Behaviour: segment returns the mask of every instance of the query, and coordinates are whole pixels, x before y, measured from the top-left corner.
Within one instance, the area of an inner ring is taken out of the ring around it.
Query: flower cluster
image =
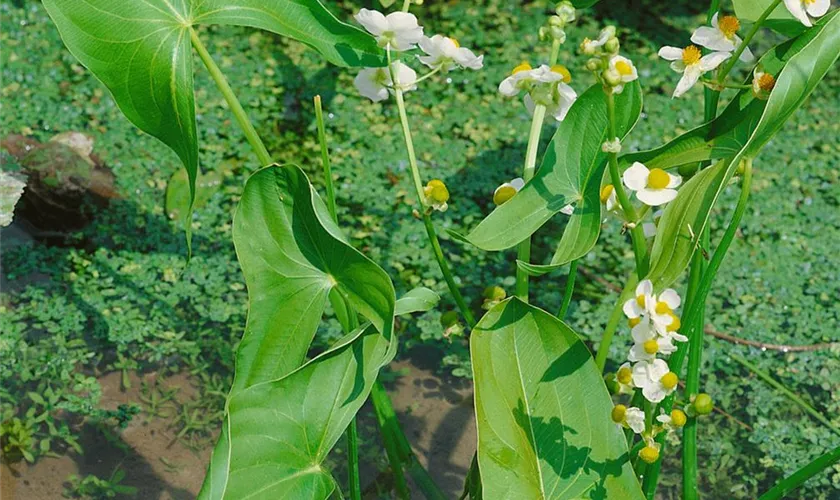
[[[628,361],[621,366],[616,374],[619,393],[629,394],[639,388],[644,398],[652,403],[658,403],[675,391],[679,381],[677,374],[670,371],[667,363],[661,356],[668,356],[677,350],[676,342],[687,342],[687,337],[678,333],[681,325],[680,318],[675,312],[681,304],[681,298],[675,290],[667,289],[657,296],[650,280],[644,280],[637,285],[635,297],[623,303],[623,312],[627,317],[634,343],[628,354]],[[670,415],[658,415],[656,425],[647,425],[643,410],[617,405],[613,412],[613,420],[642,435],[647,445],[640,452],[640,458],[648,462],[657,461],[660,447],[654,440],[658,432],[674,430],[685,424],[686,414],[680,410],[673,410]]]
[[[616,35],[616,28],[612,26],[605,26],[594,41],[586,37],[581,44],[580,49],[582,53],[591,57],[586,64],[587,69],[593,72],[603,85],[606,90],[619,95],[626,84],[638,79],[638,72],[634,64],[630,59],[619,54],[620,48],[620,43]]]
[[[384,100],[397,89],[403,92],[415,90],[419,82],[437,72],[447,72],[457,68],[477,70],[483,68],[483,55],[476,55],[472,50],[461,46],[455,38],[440,35],[426,36],[416,17],[408,12],[394,12],[386,15],[375,10],[361,9],[354,18],[371,34],[375,37],[379,45],[387,50],[390,58],[392,52],[408,52],[418,48],[425,54],[416,57],[421,63],[431,69],[430,73],[418,78],[416,71],[399,60],[392,61],[389,67],[362,69],[353,82],[360,94],[375,102]]]

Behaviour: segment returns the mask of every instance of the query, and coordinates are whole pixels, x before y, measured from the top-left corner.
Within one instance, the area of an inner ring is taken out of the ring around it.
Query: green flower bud
[[[704,393],[699,393],[694,399],[693,404],[694,412],[698,415],[706,415],[710,414],[713,410],[714,406],[712,398],[708,394]]]
[[[606,51],[612,54],[616,54],[619,52],[620,46],[619,40],[614,37],[608,40],[604,46]]]
[[[616,375],[612,373],[608,373],[604,378],[605,383],[610,394],[614,395],[618,394],[620,390],[620,386],[616,379]]]
[[[565,43],[566,39],[566,34],[564,30],[560,27],[552,26],[550,30],[551,35],[553,39],[558,41],[560,43]]]
[[[555,9],[557,16],[561,18],[565,23],[569,23],[575,20],[576,18],[575,8],[571,2],[567,1],[563,1],[558,4]]]
[[[621,76],[616,70],[611,69],[607,69],[602,72],[602,77],[605,83],[611,87],[619,86],[622,83]]]
[[[595,72],[602,70],[602,60],[598,58],[592,58],[587,61],[585,66],[587,70]]]
[[[490,286],[485,289],[483,293],[483,297],[488,300],[500,301],[506,299],[506,294],[505,290],[501,287],[497,286]]]
[[[556,15],[550,17],[548,22],[549,26],[556,27],[560,27],[560,28],[564,27],[565,23],[562,18]]]

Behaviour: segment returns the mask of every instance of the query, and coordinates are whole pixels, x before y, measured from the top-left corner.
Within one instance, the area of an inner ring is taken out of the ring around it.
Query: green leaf
[[[594,5],[600,1],[601,0],[572,0],[571,4],[572,3],[576,9],[582,9],[590,7]]]
[[[784,35],[790,37],[796,36],[804,31],[807,28],[793,16],[787,9],[783,3],[780,3],[766,19],[763,25]],[[733,0],[733,6],[737,17],[742,21],[752,23],[756,21],[768,7],[772,4],[774,0]]]
[[[316,49],[330,62],[345,66],[384,65],[382,52],[373,38],[356,28],[340,22],[317,0],[44,0],[44,5],[71,53],[108,88],[124,115],[137,127],[160,140],[176,152],[188,172],[191,201],[195,198],[195,184],[198,172],[198,146],[194,101],[191,32],[198,24],[234,24],[259,28],[296,39]]]
[[[396,301],[395,314],[399,316],[411,314],[417,312],[425,312],[434,308],[438,303],[440,299],[439,295],[435,292],[425,287],[418,287],[411,290]]]
[[[190,212],[190,194],[189,181],[186,170],[179,169],[168,179],[165,198],[165,212],[169,218],[186,224],[186,218]],[[209,200],[221,187],[222,176],[217,172],[212,171],[205,173],[199,173],[196,183],[195,200],[192,204],[192,209],[198,209],[204,206]]]
[[[608,156],[600,149],[607,136],[608,121],[605,95],[600,85],[593,85],[578,98],[557,130],[546,152],[541,166],[535,177],[512,198],[497,208],[463,239],[484,250],[493,251],[503,250],[514,246],[534,233],[546,222],[568,204],[577,204],[571,223],[572,232],[566,240],[561,240],[557,260],[567,262],[585,253],[596,242],[600,229],[600,205],[592,206],[592,197],[584,194],[586,189],[597,190]],[[624,92],[616,96],[617,133],[623,138],[633,127],[641,114],[642,98],[638,81],[625,87]],[[582,242],[573,241],[581,238]]]
[[[494,307],[481,319],[471,335],[470,345],[475,384],[475,401],[478,432],[478,459],[485,498],[562,499],[592,498],[629,500],[644,498],[628,459],[629,455],[623,433],[610,417],[613,405],[599,371],[587,348],[571,329],[552,315],[512,297]]]
[[[678,163],[673,159],[691,148],[695,151],[692,162],[701,157],[696,151],[704,150],[708,155],[701,159],[724,158],[721,162],[693,178],[681,188],[676,199],[667,206],[659,227],[651,254],[651,270],[647,277],[653,281],[656,288],[661,289],[673,283],[685,268],[697,246],[696,239],[708,224],[710,212],[742,159],[755,157],[764,146],[811,93],[840,56],[840,15],[835,11],[825,16],[814,26],[798,37],[775,47],[762,56],[759,64],[765,71],[776,76],[776,84],[767,102],[754,98],[750,90],[744,90],[735,97],[718,119],[683,135],[662,148],[622,157],[622,164],[627,165],[633,161],[640,161],[651,167],[667,168]]]
[[[202,498],[240,498],[258,491],[267,498],[326,498],[334,488],[333,480],[320,464],[366,397],[380,367],[392,359],[397,345],[393,329],[395,293],[387,273],[347,243],[301,169],[295,166],[271,166],[254,173],[248,181],[234,217],[233,239],[249,292],[249,311],[244,335],[237,351],[235,377],[226,408],[225,423],[202,490]],[[334,348],[302,366],[331,292],[339,295],[371,322],[341,340]]]
[[[227,413],[219,442],[216,446],[199,499],[284,498],[328,498],[336,488],[335,482],[323,462],[367,397],[389,350],[389,341],[372,326],[367,325],[348,335],[334,347],[285,377],[256,384],[230,395],[227,405]]]

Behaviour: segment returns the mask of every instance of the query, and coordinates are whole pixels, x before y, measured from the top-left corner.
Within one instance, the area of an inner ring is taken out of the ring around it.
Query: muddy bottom
[[[90,474],[107,479],[119,467],[127,473],[120,484],[137,488],[136,496],[122,495],[115,498],[132,498],[146,500],[179,500],[195,498],[199,491],[212,448],[191,449],[175,439],[177,431],[172,428],[170,419],[149,417],[142,412],[118,435],[107,436],[94,426],[84,426],[80,442],[85,452],[81,455],[72,452],[57,458],[44,457],[32,466],[24,462],[0,465],[0,500],[36,500],[61,498],[69,476],[73,474],[82,477]],[[419,459],[449,498],[456,498],[460,495],[475,446],[475,424],[473,416],[471,386],[462,381],[442,379],[416,357],[391,364],[393,371],[403,374],[394,381],[386,384],[403,428]],[[100,378],[103,389],[102,407],[112,409],[123,403],[139,403],[140,378],[131,376],[131,388],[123,391],[118,372]],[[178,396],[181,400],[194,396],[196,391],[186,376],[174,376],[161,383],[165,387],[179,387]],[[365,498],[381,498],[382,494],[373,493],[377,487],[368,483],[376,479],[382,482],[382,472],[377,479],[376,467],[369,464],[362,468],[362,479],[366,486]],[[367,405],[360,414],[360,422],[373,422],[371,409]],[[423,498],[422,494],[412,485],[414,498]]]

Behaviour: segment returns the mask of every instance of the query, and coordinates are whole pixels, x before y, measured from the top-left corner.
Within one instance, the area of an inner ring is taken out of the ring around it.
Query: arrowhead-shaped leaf
[[[623,432],[611,419],[612,402],[599,371],[587,348],[571,329],[550,314],[512,297],[494,307],[479,321],[470,338],[471,357],[475,381],[475,401],[478,432],[478,458],[484,498],[503,499],[557,499],[588,498],[632,500],[644,498],[628,459],[629,455]]]
[[[592,196],[584,196],[588,186],[597,190],[608,157],[600,148],[608,135],[608,123],[606,97],[600,85],[594,85],[578,98],[555,133],[536,176],[511,199],[497,208],[466,237],[467,241],[484,250],[495,251],[512,247],[530,236],[567,204],[577,204],[570,223],[573,233],[568,240],[560,244],[561,259],[573,260],[587,251],[589,242],[594,245],[600,230],[600,205],[592,206]],[[641,114],[642,98],[638,81],[626,86],[623,93],[616,96],[617,133],[623,138],[633,127]],[[571,241],[579,239],[583,242]]]
[[[249,292],[249,313],[243,338],[237,351],[235,379],[228,400],[223,432],[215,449],[201,498],[241,498],[258,491],[262,498],[327,498],[335,484],[320,465],[368,394],[380,367],[392,359],[396,346],[393,325],[396,301],[393,286],[385,272],[347,243],[304,174],[297,166],[270,166],[250,176],[234,218],[233,239]],[[338,294],[371,322],[349,335],[334,348],[302,366],[331,292]]]
[[[384,66],[382,52],[373,38],[360,30],[339,21],[317,0],[44,0],[44,4],[71,53],[107,87],[125,116],[141,130],[159,139],[176,152],[189,174],[190,200],[194,200],[198,163],[198,148],[195,114],[191,39],[194,27],[200,24],[231,24],[255,27],[293,38],[314,48],[332,63],[347,66]]]
[[[622,164],[626,165],[633,161],[640,161],[651,167],[667,168],[679,165],[684,160],[690,157],[690,162],[723,157],[721,162],[699,174],[680,189],[677,199],[668,205],[659,226],[651,253],[651,270],[648,276],[659,290],[672,284],[688,264],[697,246],[697,239],[708,223],[711,210],[742,159],[755,157],[764,146],[802,104],[840,56],[840,15],[835,11],[826,16],[800,36],[777,46],[766,53],[759,62],[766,72],[776,76],[776,84],[767,101],[755,99],[750,89],[742,91],[715,121],[689,132],[665,146],[656,150],[632,154],[622,158]]]

